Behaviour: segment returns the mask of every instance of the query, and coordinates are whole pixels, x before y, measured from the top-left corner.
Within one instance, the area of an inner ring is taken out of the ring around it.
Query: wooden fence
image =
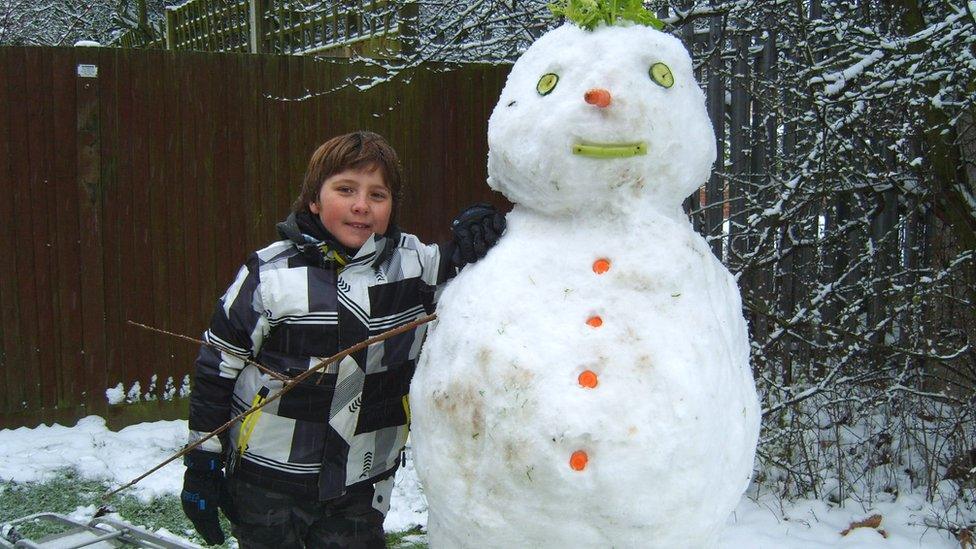
[[[267,96],[301,97],[308,90],[328,90],[365,68],[313,58],[98,48],[0,48],[0,311],[0,427],[68,420],[87,414],[115,417],[123,407],[108,406],[105,390],[121,383],[127,391],[136,382],[157,401],[144,406],[147,417],[179,414],[179,406],[163,403],[170,377],[177,392],[197,353],[194,345],[127,325],[128,320],[199,338],[215,304],[247,253],[275,239],[274,224],[286,215],[312,150],[328,137],[363,127],[385,135],[402,156],[406,183],[401,225],[431,242],[446,238],[449,220],[461,206],[484,199],[505,206],[485,185],[486,122],[507,74],[507,67],[471,66],[449,72],[423,70],[411,73],[409,85],[394,81],[364,92],[347,89],[297,102],[277,101]]]

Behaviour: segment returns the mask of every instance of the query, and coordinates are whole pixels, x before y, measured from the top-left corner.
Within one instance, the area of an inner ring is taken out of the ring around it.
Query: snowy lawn
[[[90,416],[71,428],[58,425],[0,431],[0,522],[42,511],[58,511],[86,521],[98,510],[102,491],[131,480],[178,450],[185,443],[186,427],[185,421],[166,421],[138,424],[116,432],[108,431],[102,418]],[[925,521],[939,514],[939,510],[919,495],[905,493],[891,502],[878,495],[874,507],[867,510],[854,502],[839,508],[814,499],[786,502],[768,494],[751,494],[740,502],[724,535],[720,548],[755,548],[798,549],[829,547],[860,548],[956,548],[960,546],[948,533],[925,527]],[[169,536],[178,535],[199,542],[181,513],[178,498],[184,468],[177,460],[110,501],[111,507],[125,520]],[[402,547],[423,546],[417,527],[426,525],[426,504],[410,460],[398,474],[392,507],[384,525],[390,534],[387,545]],[[881,515],[880,526],[855,528],[844,537],[843,530],[874,515]]]

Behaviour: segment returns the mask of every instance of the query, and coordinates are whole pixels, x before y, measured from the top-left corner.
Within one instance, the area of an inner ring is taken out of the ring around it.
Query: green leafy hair
[[[642,0],[560,0],[547,6],[555,17],[564,17],[584,29],[593,31],[601,22],[607,25],[615,25],[619,19],[653,27],[661,31],[664,27],[664,23],[643,7]]]

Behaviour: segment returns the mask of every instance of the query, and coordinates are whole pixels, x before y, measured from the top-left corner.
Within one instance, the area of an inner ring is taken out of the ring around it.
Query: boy
[[[294,377],[325,358],[379,333],[408,323],[433,309],[435,289],[465,264],[481,258],[504,230],[504,218],[488,205],[478,205],[464,211],[452,224],[453,241],[445,245],[424,245],[415,236],[399,232],[395,222],[401,195],[401,172],[396,154],[381,136],[368,132],[357,132],[330,139],[313,154],[299,195],[288,218],[277,226],[283,239],[251,255],[219,302],[196,363],[189,419],[191,443],[281,389],[283,382],[241,359],[246,356],[281,376]],[[220,543],[225,539],[217,519],[217,505],[223,509],[242,548],[385,547],[383,521],[408,428],[406,398],[425,326],[371,346],[327,367],[230,430],[228,436],[210,439],[187,455],[182,508],[207,543]]]

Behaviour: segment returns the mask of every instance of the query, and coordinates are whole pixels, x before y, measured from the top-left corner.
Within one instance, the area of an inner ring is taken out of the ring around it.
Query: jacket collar
[[[297,214],[293,212],[284,220],[276,225],[279,234],[293,244],[304,254],[315,259],[324,266],[333,265],[339,270],[354,266],[368,265],[374,269],[391,256],[401,236],[399,228],[392,224],[384,235],[373,235],[357,250],[350,250],[336,241],[332,235],[319,223],[317,223],[321,239],[307,233],[316,231],[302,231]]]
[[[352,257],[346,267],[351,267],[357,265],[368,266],[375,269],[390,257],[393,253],[399,242],[401,235],[399,228],[392,224],[384,235],[374,235],[366,241]]]

